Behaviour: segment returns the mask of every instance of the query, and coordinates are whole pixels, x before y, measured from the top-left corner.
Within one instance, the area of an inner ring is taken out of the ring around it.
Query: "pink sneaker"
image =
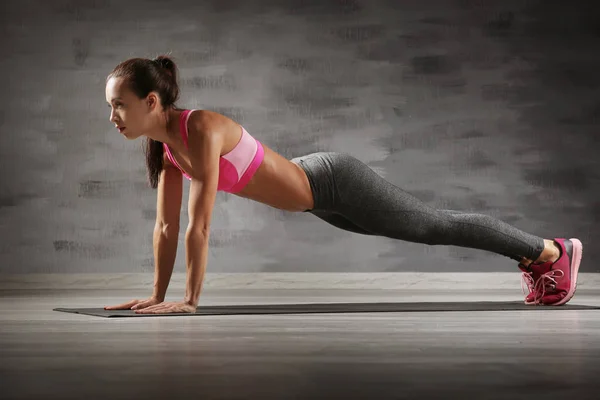
[[[527,284],[530,291],[525,301],[528,304],[540,304],[558,306],[567,303],[573,296],[576,290],[577,278],[582,255],[582,243],[577,239],[573,238],[569,239],[555,238],[554,242],[558,244],[561,250],[559,258],[553,263],[549,262],[537,265],[530,263],[531,274],[526,273],[527,267],[522,268],[520,263],[519,267],[524,271],[523,278]]]

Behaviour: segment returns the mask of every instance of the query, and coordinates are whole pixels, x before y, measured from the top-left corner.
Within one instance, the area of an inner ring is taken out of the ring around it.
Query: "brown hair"
[[[140,99],[144,98],[152,91],[159,92],[162,109],[176,108],[175,103],[179,97],[179,89],[177,81],[178,74],[176,66],[172,58],[166,55],[161,55],[154,59],[133,58],[120,63],[107,77],[106,82],[112,78],[123,78],[130,89]],[[147,138],[144,150],[148,174],[148,180],[151,188],[156,189],[158,185],[159,175],[163,168],[163,143]]]

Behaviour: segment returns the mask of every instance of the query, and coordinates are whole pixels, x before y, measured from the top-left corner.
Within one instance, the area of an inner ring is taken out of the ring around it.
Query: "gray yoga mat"
[[[520,311],[553,310],[593,310],[600,309],[600,306],[569,304],[561,306],[553,306],[527,305],[520,301],[509,302],[487,301],[479,302],[421,302],[409,303],[405,302],[389,303],[314,303],[292,304],[263,304],[239,305],[199,306],[195,313],[142,314],[137,314],[132,310],[105,310],[101,308],[55,308],[54,311],[82,314],[108,318],[119,317],[184,316],[237,315],[262,314],[306,314],[329,313],[368,313],[391,312],[435,312],[448,311],[463,312],[486,311],[509,311],[516,310]]]

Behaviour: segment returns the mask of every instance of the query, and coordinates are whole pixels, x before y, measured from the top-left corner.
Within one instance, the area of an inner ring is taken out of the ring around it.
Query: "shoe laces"
[[[522,272],[521,287],[523,294],[528,295],[534,291],[535,287],[535,283],[531,272]],[[525,285],[527,286],[528,292],[525,292]]]
[[[534,300],[535,304],[540,304],[542,299],[546,294],[548,292],[552,292],[556,289],[557,281],[560,278],[564,276],[564,272],[559,269],[555,269],[542,274],[535,282],[531,272],[523,272],[522,275],[521,288],[525,294],[523,283],[525,283],[530,293],[534,292],[535,295]]]

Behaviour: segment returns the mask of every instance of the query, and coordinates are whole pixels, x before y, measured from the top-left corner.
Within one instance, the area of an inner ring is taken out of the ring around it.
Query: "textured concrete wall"
[[[211,109],[236,119],[254,136],[289,159],[317,151],[345,151],[364,161],[383,177],[435,207],[487,213],[541,237],[579,237],[586,246],[582,272],[599,272],[600,267],[592,262],[600,253],[594,245],[600,234],[599,168],[600,56],[598,49],[600,22],[583,1],[542,6],[542,1],[284,1],[2,1],[0,16],[3,94],[0,98],[0,273],[80,272],[140,272],[153,270],[152,238],[157,194],[147,186],[141,140],[128,142],[113,128],[105,101],[104,79],[116,64],[130,57],[152,57],[170,51],[180,68],[181,107]],[[432,246],[358,235],[331,227],[312,215],[285,212],[220,192],[214,212],[208,271],[217,272],[513,271],[517,265],[508,258],[484,251],[450,246]],[[187,197],[189,184],[186,179],[176,271],[185,271],[183,234],[187,224]]]

